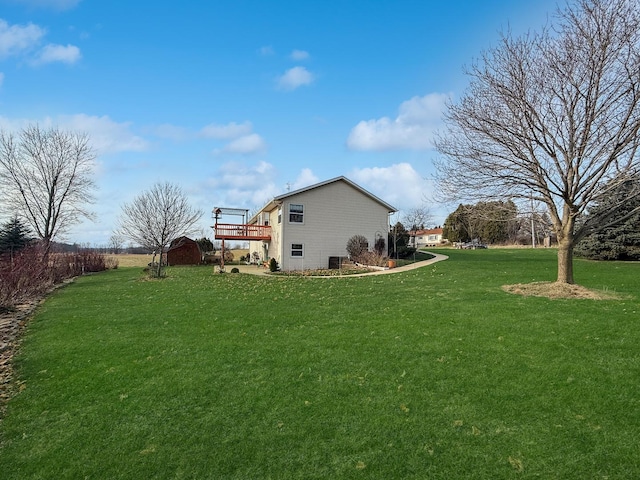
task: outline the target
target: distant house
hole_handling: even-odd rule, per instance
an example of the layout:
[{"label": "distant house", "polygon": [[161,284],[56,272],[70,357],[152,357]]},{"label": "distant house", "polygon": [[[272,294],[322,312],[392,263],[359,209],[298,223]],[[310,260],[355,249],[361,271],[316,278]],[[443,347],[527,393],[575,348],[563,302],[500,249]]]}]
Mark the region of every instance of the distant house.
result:
[{"label": "distant house", "polygon": [[410,245],[415,248],[419,249],[424,247],[437,246],[443,243],[443,230],[440,226],[436,228],[417,230],[409,232],[410,238]]},{"label": "distant house", "polygon": [[377,238],[387,239],[389,228],[389,214],[396,212],[395,208],[345,177],[338,177],[275,197],[254,215],[246,225],[215,224],[215,238],[225,240],[249,240],[250,257],[265,262],[273,258],[278,262],[281,270],[298,270],[328,268],[336,264],[338,259],[347,256],[346,246],[349,239],[356,234],[367,238],[371,250]]},{"label": "distant house", "polygon": [[191,239],[183,236],[173,240],[170,245],[166,253],[167,261],[167,265],[199,265],[202,261],[202,255],[198,243]]}]

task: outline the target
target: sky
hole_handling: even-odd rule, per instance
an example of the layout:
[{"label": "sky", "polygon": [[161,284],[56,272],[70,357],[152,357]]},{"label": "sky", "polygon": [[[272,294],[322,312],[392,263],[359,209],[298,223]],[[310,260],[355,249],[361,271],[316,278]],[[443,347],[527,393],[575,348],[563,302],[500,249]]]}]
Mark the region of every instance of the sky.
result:
[{"label": "sky", "polygon": [[497,45],[503,32],[519,35],[542,28],[556,9],[557,0],[277,0],[181,0],[0,0],[0,129],[11,133],[33,124],[89,134],[95,154],[95,221],[84,221],[70,231],[64,240],[90,246],[107,246],[121,214],[121,206],[160,181],[180,185],[193,206],[204,211],[197,236],[213,237],[211,213],[215,206],[256,210],[274,196],[343,175],[398,209],[397,221],[411,208],[428,208],[435,226],[456,208],[434,199],[433,162],[438,156],[432,145],[433,135],[441,128],[446,103],[460,97],[470,83],[464,69],[481,59],[483,51]]}]

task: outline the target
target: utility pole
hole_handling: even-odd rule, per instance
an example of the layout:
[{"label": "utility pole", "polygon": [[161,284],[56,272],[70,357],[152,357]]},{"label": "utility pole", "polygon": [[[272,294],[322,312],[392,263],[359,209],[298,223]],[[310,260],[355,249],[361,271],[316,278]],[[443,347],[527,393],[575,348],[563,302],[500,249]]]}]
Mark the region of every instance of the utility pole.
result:
[{"label": "utility pole", "polygon": [[531,200],[531,228],[532,244],[532,248],[536,248],[535,226],[534,217],[533,198],[532,193],[530,198]]}]

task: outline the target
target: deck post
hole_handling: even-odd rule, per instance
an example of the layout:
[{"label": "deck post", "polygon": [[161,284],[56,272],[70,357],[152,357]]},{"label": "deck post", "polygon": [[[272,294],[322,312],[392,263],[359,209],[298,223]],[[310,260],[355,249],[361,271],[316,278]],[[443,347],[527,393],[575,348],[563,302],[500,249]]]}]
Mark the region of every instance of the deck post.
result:
[{"label": "deck post", "polygon": [[224,270],[224,261],[225,245],[225,241],[224,237],[221,241],[221,252],[220,267],[220,271],[223,272]]}]

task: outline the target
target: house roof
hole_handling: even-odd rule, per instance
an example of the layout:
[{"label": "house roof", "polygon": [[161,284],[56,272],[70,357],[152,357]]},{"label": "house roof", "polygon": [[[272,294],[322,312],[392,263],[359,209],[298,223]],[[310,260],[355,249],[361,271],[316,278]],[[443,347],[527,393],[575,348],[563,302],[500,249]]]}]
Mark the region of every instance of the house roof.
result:
[{"label": "house roof", "polygon": [[[275,197],[262,208],[258,213],[265,211],[271,211],[278,204],[287,198],[337,182],[344,182],[386,208],[390,214],[397,212],[397,209],[347,178],[343,176],[339,176],[325,181],[286,193]],[[257,216],[257,213],[252,219]]]},{"label": "house roof", "polygon": [[175,239],[171,242],[169,248],[166,250],[169,251],[183,247],[185,245],[190,244],[194,244],[198,246],[199,249],[199,247],[198,243],[191,239],[185,236],[182,236]]},{"label": "house roof", "polygon": [[410,234],[415,236],[420,235],[436,235],[440,234],[440,236],[443,232],[443,229],[440,227],[437,228],[427,229],[412,231],[409,232]]}]

